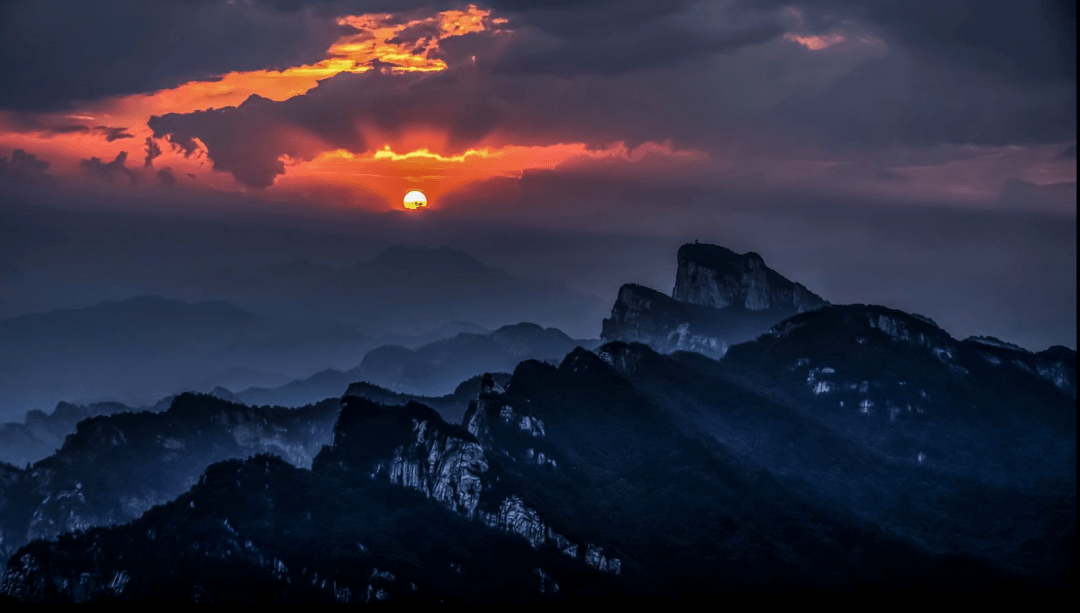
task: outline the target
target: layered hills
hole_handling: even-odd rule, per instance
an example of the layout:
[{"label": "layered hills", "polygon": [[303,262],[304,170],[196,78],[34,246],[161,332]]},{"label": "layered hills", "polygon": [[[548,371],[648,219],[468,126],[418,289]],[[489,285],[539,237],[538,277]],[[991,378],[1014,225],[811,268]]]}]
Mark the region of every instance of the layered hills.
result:
[{"label": "layered hills", "polygon": [[[499,601],[652,598],[673,600],[718,594],[1051,594],[1070,589],[1076,565],[1076,352],[1060,346],[1036,354],[991,337],[956,339],[927,318],[875,305],[831,305],[763,266],[760,258],[701,244],[683,247],[674,297],[661,296],[629,320],[650,344],[613,339],[596,348],[568,347],[554,331],[541,335],[566,350],[558,360],[519,359],[511,374],[471,378],[438,400],[355,380],[340,399],[300,409],[254,408],[204,395],[181,395],[165,413],[127,413],[85,420],[56,454],[26,469],[0,467],[0,527],[11,552],[2,591],[19,600],[145,600]],[[711,321],[716,344],[674,344],[683,325],[707,336]],[[736,344],[734,320],[764,331]],[[527,327],[503,331],[502,340],[517,348]],[[660,318],[656,305],[670,306],[676,315]],[[452,361],[455,350],[425,354]]]}]

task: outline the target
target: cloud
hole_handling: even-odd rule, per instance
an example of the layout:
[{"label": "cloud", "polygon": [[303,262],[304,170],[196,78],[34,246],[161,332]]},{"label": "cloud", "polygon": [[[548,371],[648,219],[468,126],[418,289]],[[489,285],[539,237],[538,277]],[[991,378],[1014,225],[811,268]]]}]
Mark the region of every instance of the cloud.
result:
[{"label": "cloud", "polygon": [[151,137],[147,137],[145,140],[145,147],[146,155],[144,159],[144,168],[151,168],[154,160],[162,154],[162,149],[155,139]]},{"label": "cloud", "polygon": [[0,108],[34,110],[70,107],[74,101],[157,90],[195,79],[209,79],[230,71],[286,67],[320,58],[342,30],[331,18],[297,6],[288,13],[265,3],[183,0],[160,2],[132,2],[128,0],[10,0],[0,12]]},{"label": "cloud", "polygon": [[81,133],[86,134],[98,134],[104,136],[107,142],[130,138],[134,138],[127,127],[120,127],[100,125],[94,126],[84,124],[62,123],[56,123],[49,119],[40,117],[27,113],[18,113],[10,116],[9,129],[16,132],[41,134],[47,136],[56,136]]},{"label": "cloud", "polygon": [[138,182],[138,174],[133,170],[126,167],[125,164],[127,156],[127,152],[121,151],[113,161],[107,163],[96,157],[85,159],[80,162],[80,166],[89,177],[101,180],[110,183],[114,183],[118,177],[126,177],[131,185]]},{"label": "cloud", "polygon": [[43,176],[50,165],[47,161],[39,159],[33,154],[28,153],[22,149],[15,149],[12,153],[10,157],[0,157],[0,177],[30,178]]},{"label": "cloud", "polygon": [[789,100],[779,113],[821,142],[876,147],[893,144],[926,145],[941,143],[1001,144],[1020,143],[1058,143],[1076,139],[1075,2],[1028,2],[961,0],[945,3],[928,0],[885,0],[869,3],[852,0],[801,0],[790,7],[778,0],[745,0],[744,5],[761,9],[794,11],[796,27],[806,33],[820,34],[855,24],[884,41],[889,54],[866,62],[839,80]]},{"label": "cloud", "polygon": [[117,127],[97,126],[94,130],[105,135],[107,142],[112,142],[123,139],[134,138],[134,136],[127,131],[127,128],[121,127]]},{"label": "cloud", "polygon": [[1060,182],[1041,185],[1031,182],[1013,178],[1006,181],[998,200],[1001,205],[1008,208],[1069,214],[1075,217],[1076,213],[1077,193],[1077,185],[1076,181],[1068,182]]},{"label": "cloud", "polygon": [[176,182],[176,178],[169,168],[161,168],[156,174],[157,179],[160,184],[166,187],[170,187],[174,186]]}]

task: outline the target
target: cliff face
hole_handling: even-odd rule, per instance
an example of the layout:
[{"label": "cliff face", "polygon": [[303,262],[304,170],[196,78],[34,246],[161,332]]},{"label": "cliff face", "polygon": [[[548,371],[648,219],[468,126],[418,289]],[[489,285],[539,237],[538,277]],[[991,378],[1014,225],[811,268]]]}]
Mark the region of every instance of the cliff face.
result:
[{"label": "cliff face", "polygon": [[[569,558],[578,560],[597,570],[619,574],[622,562],[604,554],[603,548],[591,543],[576,543],[561,534],[519,495],[496,485],[499,463],[522,461],[555,471],[558,465],[535,447],[541,447],[545,433],[543,421],[502,403],[492,379],[488,378],[478,398],[466,416],[466,427],[448,424],[434,411],[415,402],[401,407],[384,407],[360,398],[346,397],[341,419],[335,430],[334,445],[323,452],[315,462],[315,469],[338,468],[350,473],[363,472],[372,478],[417,491],[453,512],[504,533],[521,535],[533,548],[551,546]],[[511,453],[498,444],[497,433],[507,428],[537,441],[528,448]]]},{"label": "cliff face", "polygon": [[799,284],[791,281],[767,267],[761,257],[755,253],[739,254],[716,245],[688,244],[679,249],[675,286],[671,298],[643,286],[628,284],[621,288],[610,318],[603,321],[603,341],[641,342],[660,352],[691,351],[715,358],[722,357],[732,344],[752,340],[786,317],[826,305],[825,301]]},{"label": "cliff face", "polygon": [[678,253],[678,269],[672,297],[677,301],[716,309],[735,307],[754,311],[773,310],[789,312],[801,312],[828,304],[823,300],[800,284],[788,280],[766,266],[761,256],[752,252],[741,255],[718,245],[688,244],[681,247]]},{"label": "cliff face", "polygon": [[[595,353],[576,348],[558,365],[525,360],[508,380],[485,375],[461,425],[414,401],[390,407],[347,394],[332,437],[307,471],[267,455],[211,465],[191,490],[127,523],[29,543],[14,553],[0,592],[22,600],[75,599],[239,600],[246,598],[345,601],[677,597],[690,593],[765,592],[788,586],[833,589],[925,586],[936,594],[994,589],[1010,577],[1034,587],[1065,585],[1075,530],[1075,382],[1063,373],[1075,364],[1075,352],[1059,347],[1037,355],[987,337],[959,341],[925,318],[873,305],[830,306],[795,315],[717,361],[691,353],[662,355],[641,344],[608,343]],[[179,400],[210,423],[231,424],[226,433],[200,428],[216,442],[235,438],[244,408],[187,395]],[[99,459],[143,439],[129,426],[98,430],[90,447]],[[638,308],[657,312],[670,303],[705,312],[721,312],[645,291]],[[83,485],[57,491],[56,499],[79,501],[97,487],[83,476]],[[21,471],[0,465],[0,483],[18,490]],[[0,490],[0,512],[11,508],[5,490]],[[181,456],[159,456],[162,465],[175,465]],[[144,460],[135,473],[154,468]]]},{"label": "cliff face", "polygon": [[56,453],[26,469],[0,466],[0,555],[5,561],[18,547],[33,539],[51,539],[63,533],[132,521],[152,507],[177,497],[193,485],[208,465],[218,461],[261,453],[272,453],[297,466],[309,466],[319,449],[330,440],[338,409],[338,401],[333,400],[295,410],[266,407],[249,407],[202,395],[181,394],[166,412],[120,413],[83,420]]}]

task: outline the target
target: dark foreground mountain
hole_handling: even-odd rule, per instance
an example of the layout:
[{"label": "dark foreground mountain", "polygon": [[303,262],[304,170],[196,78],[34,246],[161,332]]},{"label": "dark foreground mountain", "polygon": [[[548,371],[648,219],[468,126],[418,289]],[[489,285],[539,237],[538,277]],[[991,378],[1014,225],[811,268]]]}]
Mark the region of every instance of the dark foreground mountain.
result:
[{"label": "dark foreground mountain", "polygon": [[663,353],[682,350],[693,351],[716,358],[722,356],[731,345],[751,340],[788,316],[825,305],[825,301],[800,284],[790,281],[766,266],[757,253],[738,254],[721,246],[688,243],[679,249],[675,287],[670,297],[649,288],[633,284],[622,285],[610,317],[603,322],[602,338],[606,341],[642,342]]},{"label": "dark foreground mountain", "polygon": [[389,408],[350,394],[334,428],[334,440],[305,471],[266,456],[214,465],[191,491],[124,526],[91,529],[53,542],[35,541],[13,554],[2,586],[9,595],[26,600],[102,599],[511,600],[655,596],[669,599],[732,592],[783,593],[994,593],[1068,588],[1075,565],[1075,399],[1059,372],[1069,350],[1043,355],[977,341],[957,342],[929,321],[879,307],[824,308],[789,320],[758,341],[735,347],[720,363],[689,352],[663,356],[642,345],[609,342],[595,353],[576,348],[558,365],[524,361],[504,387],[489,377],[460,426],[417,402]]},{"label": "dark foreground mountain", "polygon": [[879,306],[829,306],[793,317],[755,341],[733,347],[719,363],[690,352],[661,357],[639,345],[607,344],[600,354],[644,392],[679,416],[680,421],[723,444],[725,448],[825,506],[840,508],[932,552],[976,556],[1012,573],[1059,585],[1069,580],[1075,563],[1076,453],[1075,370],[1063,375],[1075,360],[1074,351],[1062,348],[1038,354],[977,340],[957,341],[928,320]]},{"label": "dark foreground mountain", "polygon": [[21,545],[34,538],[54,538],[62,533],[131,521],[153,506],[171,500],[192,486],[209,464],[231,458],[242,458],[257,453],[273,453],[298,466],[309,466],[321,447],[330,441],[340,402],[336,399],[298,409],[242,406],[205,395],[181,394],[165,412],[119,413],[82,420],[57,452],[25,469],[0,464],[0,553],[5,559]]},{"label": "dark foreground mountain", "polygon": [[[27,538],[29,525],[78,530],[54,541],[34,540],[12,553],[1,589],[18,600],[415,600],[685,599],[731,593],[925,596],[1020,593],[1058,596],[1074,587],[1076,531],[1076,352],[1060,346],[1036,354],[993,338],[955,339],[928,319],[877,306],[831,306],[765,267],[757,256],[690,244],[682,249],[675,298],[630,288],[647,303],[616,310],[605,325],[658,347],[615,340],[592,351],[574,347],[557,363],[526,359],[509,376],[471,378],[445,397],[427,399],[360,381],[348,386],[338,414],[335,400],[300,411],[249,408],[207,396],[181,396],[167,414],[184,405],[194,416],[170,424],[132,415],[90,419],[57,455],[25,471],[0,465],[0,515],[18,520],[4,544]],[[396,378],[450,371],[487,348],[523,347],[517,359],[548,345],[530,343],[535,333],[566,349],[566,337],[529,327],[510,329],[498,344],[488,335],[460,335],[461,344],[387,351],[381,367]],[[207,462],[254,453],[279,453],[292,464],[267,455],[212,465],[194,482]],[[760,327],[766,333],[730,347],[731,339]],[[123,521],[174,495],[127,525],[91,526]],[[446,418],[473,397],[460,422]],[[333,442],[314,453],[333,422]]]}]

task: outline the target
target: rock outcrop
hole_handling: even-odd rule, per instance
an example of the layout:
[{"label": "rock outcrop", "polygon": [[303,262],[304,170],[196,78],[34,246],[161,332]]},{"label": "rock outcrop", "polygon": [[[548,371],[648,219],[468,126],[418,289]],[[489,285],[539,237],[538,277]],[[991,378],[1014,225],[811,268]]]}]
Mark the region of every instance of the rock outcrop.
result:
[{"label": "rock outcrop", "polygon": [[800,284],[790,281],[766,266],[760,256],[754,253],[738,254],[720,246],[689,243],[680,248],[675,286],[671,297],[640,285],[628,284],[621,287],[610,317],[603,322],[602,340],[607,341],[641,342],[661,352],[690,351],[716,358],[722,357],[731,345],[753,339],[787,317],[825,305],[825,301]]},{"label": "rock outcrop", "polygon": [[678,269],[672,297],[679,302],[717,309],[725,309],[733,306],[752,311],[768,310],[797,313],[823,306],[826,302],[800,284],[790,281],[766,266],[761,256],[755,253],[738,254],[721,246],[701,244],[686,244],[678,250]]}]

